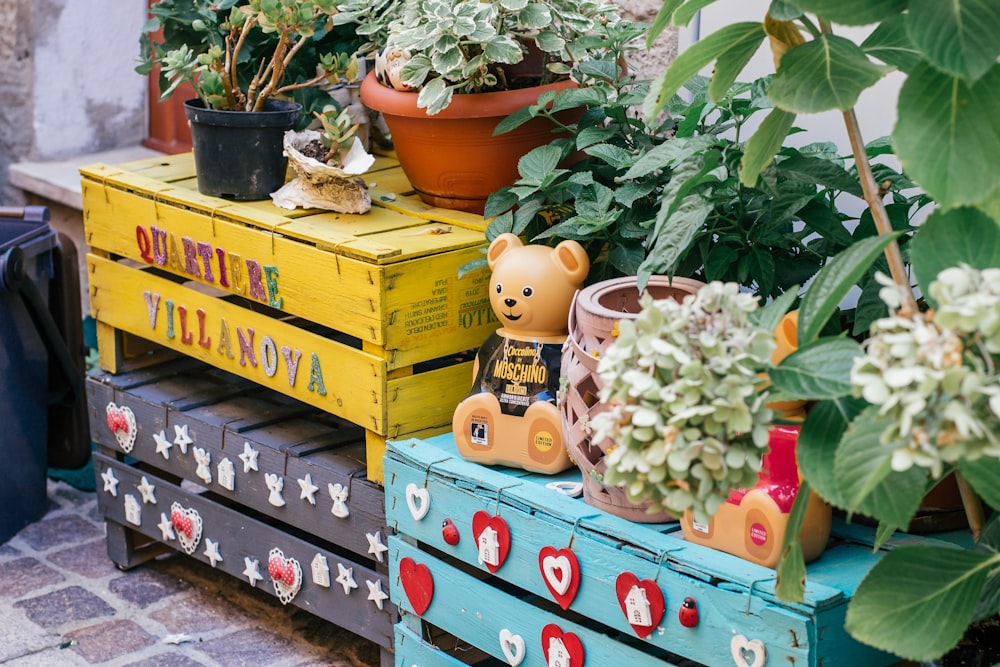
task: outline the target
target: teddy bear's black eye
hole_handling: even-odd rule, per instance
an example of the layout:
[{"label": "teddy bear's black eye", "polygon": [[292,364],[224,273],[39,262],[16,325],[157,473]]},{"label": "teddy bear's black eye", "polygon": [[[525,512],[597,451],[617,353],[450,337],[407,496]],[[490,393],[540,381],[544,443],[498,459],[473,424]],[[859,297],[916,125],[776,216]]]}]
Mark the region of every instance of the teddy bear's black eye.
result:
[{"label": "teddy bear's black eye", "polygon": [[497,283],[495,287],[495,290],[497,294],[501,294],[503,290],[502,284],[498,283]]},{"label": "teddy bear's black eye", "polygon": [[522,290],[522,295],[527,298],[527,297],[531,297],[533,294],[533,288],[530,286],[525,286]]}]

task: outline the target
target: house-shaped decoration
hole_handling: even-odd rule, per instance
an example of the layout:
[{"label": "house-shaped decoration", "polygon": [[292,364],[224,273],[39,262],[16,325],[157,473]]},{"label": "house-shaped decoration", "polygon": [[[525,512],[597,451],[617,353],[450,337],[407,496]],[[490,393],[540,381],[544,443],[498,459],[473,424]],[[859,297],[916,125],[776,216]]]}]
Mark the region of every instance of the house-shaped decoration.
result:
[{"label": "house-shaped decoration", "polygon": [[489,565],[494,567],[498,567],[500,563],[498,533],[491,527],[487,526],[480,534],[477,541],[478,549],[478,559],[479,563]]},{"label": "house-shaped decoration", "polygon": [[316,585],[329,588],[331,584],[330,575],[330,570],[327,558],[323,555],[317,553],[311,563],[312,580]]},{"label": "house-shaped decoration", "polygon": [[556,637],[550,637],[547,655],[547,667],[572,667],[571,657],[562,640]]},{"label": "house-shaped decoration", "polygon": [[625,607],[627,616],[630,624],[645,627],[652,626],[651,609],[645,590],[637,585],[633,585],[630,590],[625,600]]},{"label": "house-shaped decoration", "polygon": [[137,526],[141,526],[141,506],[137,498],[131,494],[125,494],[124,504],[126,520],[130,523]]},{"label": "house-shaped decoration", "polygon": [[235,467],[233,462],[227,457],[218,463],[217,470],[218,482],[220,486],[230,491],[235,491]]}]

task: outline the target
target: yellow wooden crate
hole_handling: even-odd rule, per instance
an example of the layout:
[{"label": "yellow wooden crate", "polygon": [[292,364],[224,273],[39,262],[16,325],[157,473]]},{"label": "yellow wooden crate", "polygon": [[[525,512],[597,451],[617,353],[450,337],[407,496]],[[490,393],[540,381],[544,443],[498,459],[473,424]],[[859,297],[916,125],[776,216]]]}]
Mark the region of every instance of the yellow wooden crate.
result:
[{"label": "yellow wooden crate", "polygon": [[459,276],[462,265],[483,256],[485,222],[481,216],[429,207],[413,195],[396,162],[383,156],[366,176],[375,206],[364,216],[277,208],[270,202],[232,202],[198,194],[191,153],[115,166],[96,164],[81,169],[92,315],[98,322],[101,366],[112,373],[127,370],[165,349],[191,356],[308,403],[364,427],[368,433],[368,477],[381,482],[381,461],[386,438],[429,435],[450,429],[453,408],[468,391],[472,373],[467,351],[476,349],[497,325],[489,304],[485,269]]}]

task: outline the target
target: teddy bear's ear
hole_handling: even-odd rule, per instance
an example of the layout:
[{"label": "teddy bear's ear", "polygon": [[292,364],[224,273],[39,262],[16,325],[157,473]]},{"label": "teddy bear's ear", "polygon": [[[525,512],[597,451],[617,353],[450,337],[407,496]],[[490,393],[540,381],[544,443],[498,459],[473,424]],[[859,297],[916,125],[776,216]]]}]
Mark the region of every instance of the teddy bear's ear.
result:
[{"label": "teddy bear's ear", "polygon": [[571,282],[582,284],[586,279],[590,266],[589,259],[586,252],[578,242],[571,240],[566,240],[559,243],[554,249],[553,258],[567,276]]},{"label": "teddy bear's ear", "polygon": [[510,233],[504,233],[492,240],[487,253],[487,260],[489,268],[492,270],[499,258],[511,249],[517,247],[521,247],[523,243],[517,235]]}]

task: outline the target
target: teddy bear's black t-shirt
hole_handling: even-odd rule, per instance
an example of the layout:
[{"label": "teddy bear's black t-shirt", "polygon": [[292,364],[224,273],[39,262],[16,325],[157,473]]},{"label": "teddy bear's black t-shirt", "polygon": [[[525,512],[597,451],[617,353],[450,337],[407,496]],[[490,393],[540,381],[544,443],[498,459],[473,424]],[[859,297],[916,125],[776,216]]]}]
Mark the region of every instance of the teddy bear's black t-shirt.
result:
[{"label": "teddy bear's black t-shirt", "polygon": [[472,394],[485,392],[494,394],[498,399],[503,413],[522,417],[530,404],[540,400],[555,404],[559,382],[562,344],[514,340],[493,332],[478,350],[478,373],[473,384]]}]

